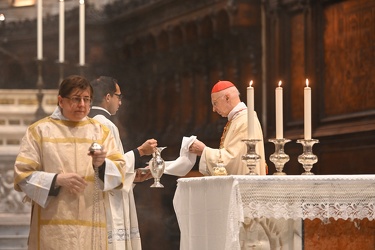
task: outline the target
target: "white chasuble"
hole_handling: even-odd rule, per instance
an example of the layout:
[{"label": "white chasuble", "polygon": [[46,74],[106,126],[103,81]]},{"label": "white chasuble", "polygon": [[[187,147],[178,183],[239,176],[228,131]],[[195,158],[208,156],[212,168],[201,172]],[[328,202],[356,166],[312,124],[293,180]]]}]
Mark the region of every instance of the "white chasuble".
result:
[{"label": "white chasuble", "polygon": [[[247,150],[247,145],[240,140],[247,139],[247,125],[248,121],[247,116],[247,109],[242,109],[228,122],[226,130],[223,135],[220,149],[214,149],[206,146],[203,151],[199,164],[199,171],[205,175],[210,175],[213,173],[213,169],[217,164],[220,158],[220,154],[228,175],[242,175],[246,174],[250,171],[243,160],[242,162],[242,156],[246,154]],[[262,140],[256,144],[256,153],[259,154],[261,158],[256,167],[255,171],[257,174],[264,175],[266,174],[266,170],[262,129],[255,113],[255,139],[259,139]]]}]

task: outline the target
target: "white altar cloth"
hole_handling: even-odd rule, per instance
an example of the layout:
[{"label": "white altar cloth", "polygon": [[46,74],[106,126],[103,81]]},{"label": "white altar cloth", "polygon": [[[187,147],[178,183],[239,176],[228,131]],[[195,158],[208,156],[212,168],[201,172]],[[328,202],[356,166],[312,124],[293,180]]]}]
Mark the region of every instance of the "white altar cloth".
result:
[{"label": "white altar cloth", "polygon": [[240,249],[238,237],[240,224],[245,218],[256,219],[264,218],[287,219],[318,219],[325,220],[329,218],[340,219],[375,219],[375,175],[314,175],[310,176],[300,175],[274,176],[269,175],[265,176],[228,176],[185,178],[178,179],[177,189],[173,201],[175,210],[181,233],[180,250],[227,249],[233,250]]}]

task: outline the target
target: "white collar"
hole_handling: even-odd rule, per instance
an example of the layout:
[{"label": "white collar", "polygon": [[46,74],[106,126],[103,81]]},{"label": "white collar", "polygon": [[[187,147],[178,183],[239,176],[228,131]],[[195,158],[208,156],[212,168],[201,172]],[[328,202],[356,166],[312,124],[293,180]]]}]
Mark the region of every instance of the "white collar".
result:
[{"label": "white collar", "polygon": [[111,116],[110,112],[104,108],[103,108],[99,106],[92,106],[91,109],[103,110],[104,111],[110,115]]},{"label": "white collar", "polygon": [[[61,111],[61,109],[58,105],[53,112],[51,116],[51,118],[59,120],[70,120],[64,116]],[[88,117],[84,117],[81,121],[88,119],[86,118]]]},{"label": "white collar", "polygon": [[247,108],[245,104],[246,103],[241,102],[239,103],[229,112],[228,117],[228,121],[232,120],[237,113]]}]

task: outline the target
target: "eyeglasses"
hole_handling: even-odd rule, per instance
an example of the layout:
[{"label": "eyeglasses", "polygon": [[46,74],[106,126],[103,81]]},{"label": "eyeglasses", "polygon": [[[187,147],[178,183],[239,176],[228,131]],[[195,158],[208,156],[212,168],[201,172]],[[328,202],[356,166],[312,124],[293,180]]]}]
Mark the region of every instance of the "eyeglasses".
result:
[{"label": "eyeglasses", "polygon": [[82,97],[75,96],[71,97],[63,97],[68,99],[71,100],[72,103],[77,105],[81,103],[83,99],[84,104],[86,105],[91,104],[91,98],[89,97]]},{"label": "eyeglasses", "polygon": [[115,93],[113,94],[115,95],[121,100],[123,98],[123,94],[119,94]]}]

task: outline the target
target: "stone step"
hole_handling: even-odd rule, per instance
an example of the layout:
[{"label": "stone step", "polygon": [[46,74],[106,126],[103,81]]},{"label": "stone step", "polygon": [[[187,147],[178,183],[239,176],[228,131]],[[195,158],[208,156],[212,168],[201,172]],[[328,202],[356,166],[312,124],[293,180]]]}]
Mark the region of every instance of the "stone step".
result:
[{"label": "stone step", "polygon": [[29,223],[30,219],[28,214],[0,214],[0,250],[27,250],[27,245],[29,230]]},{"label": "stone step", "polygon": [[27,249],[27,236],[26,238],[18,239],[0,239],[0,250],[19,249]]},{"label": "stone step", "polygon": [[7,226],[9,227],[0,226],[0,250],[13,249],[27,249],[27,245],[29,228],[28,226]]},{"label": "stone step", "polygon": [[4,247],[4,249],[1,245],[0,248],[2,250],[26,250],[29,248],[25,247]]},{"label": "stone step", "polygon": [[29,233],[29,225],[9,225],[3,226],[5,225],[0,225],[0,238],[6,237],[9,236],[19,236],[26,235],[26,237]]}]

